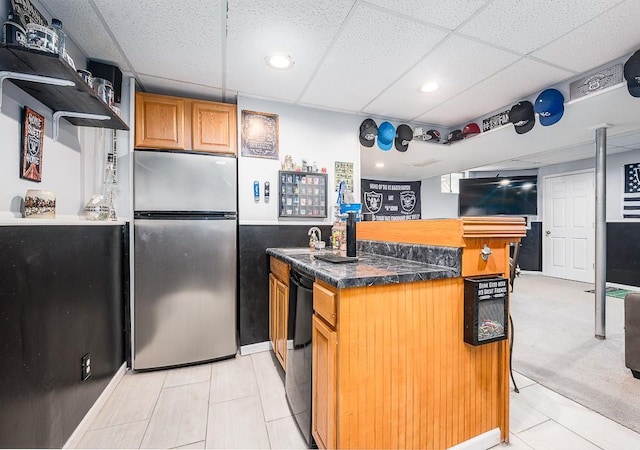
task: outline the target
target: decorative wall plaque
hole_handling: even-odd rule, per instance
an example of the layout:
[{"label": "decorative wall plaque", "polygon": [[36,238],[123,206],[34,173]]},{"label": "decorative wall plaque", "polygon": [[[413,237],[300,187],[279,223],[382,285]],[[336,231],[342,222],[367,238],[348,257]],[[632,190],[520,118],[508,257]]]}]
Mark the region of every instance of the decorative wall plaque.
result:
[{"label": "decorative wall plaque", "polygon": [[509,116],[510,110],[504,111],[482,120],[482,131],[484,132],[496,128],[510,122],[509,121]]},{"label": "decorative wall plaque", "polygon": [[21,160],[21,178],[23,178],[38,182],[42,181],[42,166],[43,150],[44,128],[44,117],[36,112],[25,106],[24,111],[23,138]]},{"label": "decorative wall plaque", "polygon": [[273,159],[278,159],[279,129],[279,116],[276,114],[242,110],[242,137],[241,156],[254,157]]},{"label": "decorative wall plaque", "polygon": [[570,86],[570,98],[571,100],[596,92],[617,84],[622,83],[623,79],[623,64],[616,64],[605,68],[601,69],[571,83]]}]

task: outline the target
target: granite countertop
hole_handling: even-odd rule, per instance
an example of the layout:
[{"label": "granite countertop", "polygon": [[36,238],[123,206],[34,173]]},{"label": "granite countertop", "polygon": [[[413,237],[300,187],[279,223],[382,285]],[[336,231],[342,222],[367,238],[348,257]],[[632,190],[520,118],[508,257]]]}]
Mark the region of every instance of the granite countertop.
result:
[{"label": "granite countertop", "polygon": [[460,264],[452,264],[451,267],[361,251],[357,253],[359,260],[354,262],[336,264],[315,259],[315,255],[332,253],[331,250],[314,251],[307,248],[267,248],[266,253],[287,263],[294,269],[302,272],[338,288],[346,288],[390,284],[456,277],[460,276]]}]

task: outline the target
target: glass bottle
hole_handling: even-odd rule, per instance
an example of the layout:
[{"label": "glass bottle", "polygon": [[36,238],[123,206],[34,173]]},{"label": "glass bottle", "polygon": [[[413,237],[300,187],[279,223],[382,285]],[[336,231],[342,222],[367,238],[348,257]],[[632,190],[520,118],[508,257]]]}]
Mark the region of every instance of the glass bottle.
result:
[{"label": "glass bottle", "polygon": [[66,35],[62,28],[62,22],[58,19],[53,18],[51,22],[50,28],[56,33],[58,40],[57,53],[63,56],[66,52]]}]

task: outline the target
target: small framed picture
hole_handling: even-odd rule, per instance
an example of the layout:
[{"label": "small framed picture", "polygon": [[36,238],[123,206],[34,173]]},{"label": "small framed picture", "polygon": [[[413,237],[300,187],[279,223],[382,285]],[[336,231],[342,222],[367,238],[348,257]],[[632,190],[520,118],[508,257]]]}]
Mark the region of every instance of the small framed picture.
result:
[{"label": "small framed picture", "polygon": [[42,180],[43,143],[44,137],[44,117],[28,107],[24,107],[24,118],[22,139],[21,162],[21,178],[39,182]]}]

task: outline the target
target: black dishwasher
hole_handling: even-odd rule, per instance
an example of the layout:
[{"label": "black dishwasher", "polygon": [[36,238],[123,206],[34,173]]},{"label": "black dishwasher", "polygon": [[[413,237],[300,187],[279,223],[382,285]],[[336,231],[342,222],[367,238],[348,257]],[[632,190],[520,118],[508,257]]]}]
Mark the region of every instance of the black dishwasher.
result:
[{"label": "black dishwasher", "polygon": [[286,397],[292,414],[307,443],[311,447],[315,447],[311,432],[311,406],[312,394],[311,390],[312,364],[312,348],[311,344],[312,334],[313,299],[313,279],[306,275],[292,270],[290,276],[289,323],[293,325],[289,327],[289,340],[287,354],[287,368],[285,376],[285,383]]}]

